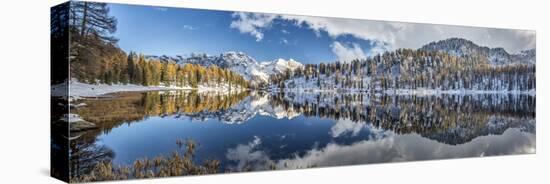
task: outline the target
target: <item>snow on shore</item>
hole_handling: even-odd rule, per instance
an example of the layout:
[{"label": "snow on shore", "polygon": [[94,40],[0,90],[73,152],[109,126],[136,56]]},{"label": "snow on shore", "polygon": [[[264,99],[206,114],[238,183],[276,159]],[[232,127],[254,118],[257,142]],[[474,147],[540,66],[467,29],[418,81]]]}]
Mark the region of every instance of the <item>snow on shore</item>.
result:
[{"label": "snow on shore", "polygon": [[[534,89],[524,91],[516,90],[478,90],[468,90],[464,89],[460,90],[451,90],[429,89],[388,89],[386,90],[371,91],[375,94],[394,95],[415,95],[419,96],[432,95],[441,95],[445,94],[456,95],[466,95],[489,94],[504,94],[521,95],[525,95],[536,96],[536,90]],[[283,89],[275,87],[267,89],[271,92],[277,92],[281,91],[285,92],[304,93],[367,93],[372,92],[353,88],[348,89],[340,88],[327,89],[311,88],[304,88],[300,87],[292,88],[285,88]]]},{"label": "snow on shore", "polygon": [[[231,88],[226,84],[218,86],[213,86],[199,85],[198,88],[169,86],[170,87],[162,86],[144,86],[132,84],[115,84],[111,85],[105,84],[88,84],[79,82],[75,80],[71,80],[69,85],[66,83],[55,85],[51,87],[51,96],[68,96],[73,99],[83,97],[96,97],[111,93],[122,92],[149,91],[157,91],[180,90],[197,90],[200,92],[209,92],[213,91],[222,92],[226,92],[235,91],[240,92],[246,90],[242,87],[236,88],[235,87]],[[69,88],[68,93],[70,94],[67,94],[67,88]]]},{"label": "snow on shore", "polygon": [[67,96],[74,97],[96,97],[107,94],[111,93],[120,92],[143,91],[171,90],[192,89],[190,88],[171,87],[157,86],[143,86],[131,84],[115,84],[111,85],[105,84],[90,84],[82,83],[74,80],[73,79],[67,87],[67,83],[60,84],[52,86],[52,96],[64,96],[67,91],[67,88],[69,88]]},{"label": "snow on shore", "polygon": [[206,92],[220,92],[223,94],[227,94],[230,92],[241,92],[246,90],[245,88],[239,87],[234,87],[236,86],[230,87],[229,84],[224,83],[224,84],[214,86],[198,85],[198,88],[195,89],[197,89],[199,93]]},{"label": "snow on shore", "polygon": [[464,89],[460,90],[448,90],[428,89],[391,89],[383,91],[384,94],[393,95],[420,95],[418,96],[427,95],[435,95],[446,94],[459,95],[482,94],[503,94],[522,95],[526,95],[535,96],[537,92],[533,89],[525,91],[515,90],[468,90]]}]

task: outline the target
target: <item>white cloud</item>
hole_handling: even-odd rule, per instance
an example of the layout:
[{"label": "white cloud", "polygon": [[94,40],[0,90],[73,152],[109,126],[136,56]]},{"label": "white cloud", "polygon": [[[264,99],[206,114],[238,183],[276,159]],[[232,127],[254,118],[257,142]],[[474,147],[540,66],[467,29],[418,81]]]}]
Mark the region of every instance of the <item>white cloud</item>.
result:
[{"label": "white cloud", "polygon": [[360,59],[365,58],[367,57],[360,45],[356,43],[352,43],[350,47],[347,47],[341,43],[337,41],[330,45],[331,49],[332,47],[332,52],[337,56],[338,60],[345,62],[347,62],[351,61],[355,59]]},{"label": "white cloud", "polygon": [[496,47],[502,47],[509,52],[514,53],[518,52],[522,50],[535,48],[535,33],[532,31],[505,29],[500,29],[458,26],[393,22],[350,19],[318,17],[305,16],[245,13],[246,16],[233,16],[239,18],[232,23],[259,21],[263,24],[255,24],[254,29],[246,29],[240,32],[249,32],[252,36],[260,35],[260,41],[263,34],[261,28],[269,26],[271,21],[277,18],[291,21],[298,26],[305,26],[313,31],[319,36],[321,31],[328,33],[328,35],[334,38],[344,35],[351,35],[360,39],[384,43],[387,48],[411,48],[416,49],[423,45],[433,41],[437,41],[453,37],[458,37],[468,39],[481,46]]},{"label": "white cloud", "polygon": [[391,46],[385,43],[379,42],[371,42],[370,48],[368,54],[367,52],[367,56],[374,56],[378,54],[380,54],[386,51],[390,51],[393,50]]},{"label": "white cloud", "polygon": [[296,154],[284,159],[272,159],[267,151],[262,151],[260,145],[262,143],[260,137],[254,136],[253,140],[246,144],[240,144],[233,148],[227,150],[226,158],[237,163],[227,166],[234,171],[241,171],[250,169],[257,170],[265,170],[269,169],[273,166],[280,169],[284,169],[303,168],[311,166],[316,166],[320,167],[375,163],[380,163],[410,161],[472,157],[534,153],[536,145],[536,138],[535,134],[524,132],[518,129],[513,128],[505,131],[500,135],[489,135],[477,137],[470,141],[462,144],[454,145],[450,145],[426,138],[418,134],[398,134],[371,126],[367,125],[362,127],[349,125],[349,122],[342,122],[343,127],[335,127],[330,131],[335,135],[339,135],[344,132],[349,131],[353,132],[364,129],[372,133],[370,139],[342,145],[332,142],[323,147],[314,144],[310,149],[305,151],[305,154]]},{"label": "white cloud", "polygon": [[369,23],[362,20],[350,19],[327,18],[323,17],[300,16],[288,15],[281,15],[280,18],[292,21],[299,26],[305,25],[312,30],[318,35],[322,31],[327,32],[329,36],[335,38],[339,36],[348,34],[360,39],[380,41],[387,43],[394,44],[397,39],[395,34],[387,34],[390,33],[396,33],[401,31],[406,28],[407,24],[388,22],[378,22],[370,21],[376,24]]},{"label": "white cloud", "polygon": [[340,145],[333,143],[329,143],[325,148],[314,148],[308,151],[305,155],[277,161],[277,166],[281,168],[297,168],[306,167],[312,165],[321,166],[333,166],[372,163],[399,162],[404,161],[427,160],[468,157],[477,157],[491,155],[504,155],[534,153],[535,142],[535,134],[524,133],[517,129],[508,129],[502,135],[496,136],[490,135],[476,138],[469,142],[455,146],[449,145],[425,138],[417,134],[398,135],[386,132],[388,136],[381,139],[360,141],[350,145]]},{"label": "white cloud", "polygon": [[197,27],[190,25],[183,25],[183,29],[186,30],[190,30],[190,31],[198,29],[197,28]]},{"label": "white cloud", "polygon": [[366,124],[365,123],[361,123],[353,122],[352,120],[348,119],[337,120],[336,122],[331,128],[331,132],[329,133],[333,136],[331,137],[338,137],[348,132],[351,132],[351,135],[354,136],[358,135],[359,132],[364,128]]},{"label": "white cloud", "polygon": [[277,160],[271,159],[267,152],[259,150],[258,146],[262,143],[256,135],[254,140],[246,144],[240,144],[234,148],[228,149],[226,156],[228,160],[236,161],[236,165],[228,166],[235,171],[241,171],[249,169],[258,170],[265,170],[269,169],[273,166],[280,169],[284,169],[303,168],[311,166],[319,166],[317,167],[349,165],[372,163],[380,163],[410,161],[486,156],[534,153],[536,141],[534,134],[522,132],[518,129],[508,129],[501,135],[491,135],[478,137],[466,143],[457,145],[449,145],[414,134],[399,135],[389,131],[377,130],[371,130],[375,135],[372,139],[359,141],[350,145],[340,145],[336,143],[329,143],[324,147],[319,147],[315,145],[303,155],[295,154],[289,158]]},{"label": "white cloud", "polygon": [[253,140],[247,144],[240,144],[233,148],[228,149],[226,153],[226,157],[228,160],[237,161],[237,165],[229,166],[229,169],[236,171],[243,171],[248,169],[261,170],[266,170],[270,165],[274,165],[271,160],[265,152],[257,149],[257,147],[261,144],[261,140],[258,136],[254,136]]},{"label": "white cloud", "polygon": [[282,29],[281,32],[285,34],[290,34],[290,32],[284,29]]},{"label": "white cloud", "polygon": [[247,33],[255,37],[258,42],[263,39],[263,34],[262,29],[270,26],[272,22],[276,17],[276,15],[272,14],[247,13],[241,12],[236,12],[231,15],[238,20],[231,21],[230,27],[237,29],[242,33]]},{"label": "white cloud", "polygon": [[362,122],[355,122],[350,119],[340,119],[342,120],[337,120],[335,124],[331,127],[331,129],[329,133],[334,138],[339,137],[348,133],[351,133],[351,137],[356,136],[363,130],[365,130],[369,132],[369,140],[378,140],[384,138],[389,132],[377,127],[375,127],[368,123]]}]

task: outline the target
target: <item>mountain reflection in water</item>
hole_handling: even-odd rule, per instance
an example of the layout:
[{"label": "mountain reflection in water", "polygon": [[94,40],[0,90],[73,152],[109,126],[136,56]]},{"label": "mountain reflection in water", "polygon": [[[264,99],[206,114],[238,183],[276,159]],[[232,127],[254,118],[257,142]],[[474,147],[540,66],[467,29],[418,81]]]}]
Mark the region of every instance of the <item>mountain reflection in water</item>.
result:
[{"label": "mountain reflection in water", "polygon": [[195,140],[198,144],[195,154],[197,162],[207,159],[221,161],[219,172],[230,172],[298,168],[406,161],[535,153],[535,96],[506,94],[438,95],[390,95],[319,93],[273,93],[252,91],[232,94],[212,93],[199,93],[195,91],[172,91],[166,92],[120,93],[111,98],[83,99],[86,106],[75,110],[83,119],[97,124],[101,128],[87,132],[78,139],[71,142],[71,165],[74,172],[86,173],[94,161],[109,160],[116,164],[127,165],[138,159],[168,154],[175,148],[174,141],[183,138]]}]

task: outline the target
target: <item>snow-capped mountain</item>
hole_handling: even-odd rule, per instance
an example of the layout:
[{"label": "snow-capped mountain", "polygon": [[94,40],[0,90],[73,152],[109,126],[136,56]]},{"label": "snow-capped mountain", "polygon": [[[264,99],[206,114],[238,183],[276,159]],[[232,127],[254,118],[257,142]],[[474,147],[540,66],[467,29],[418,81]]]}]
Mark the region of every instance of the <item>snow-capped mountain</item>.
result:
[{"label": "snow-capped mountain", "polygon": [[181,62],[182,61],[186,58],[180,55],[172,56],[163,55],[159,56],[151,55],[146,55],[145,58],[147,60],[158,60],[162,62],[175,63]]},{"label": "snow-capped mountain", "polygon": [[519,64],[517,63],[528,64],[535,64],[535,59],[536,53],[535,49],[527,50],[521,52],[517,54],[512,54],[508,53],[505,49],[501,48],[491,48],[478,45],[469,40],[460,38],[450,38],[448,39],[429,43],[420,48],[423,50],[442,51],[457,56],[468,56],[479,55],[487,58],[490,63],[496,65]]},{"label": "snow-capped mountain", "polygon": [[293,71],[304,66],[301,63],[292,59],[285,60],[280,58],[272,61],[258,62],[250,56],[242,52],[238,52],[230,51],[231,52],[226,52],[219,55],[207,55],[205,54],[193,55],[189,57],[184,57],[180,55],[172,56],[168,56],[164,55],[160,56],[146,56],[146,59],[155,60],[159,60],[163,62],[168,62],[180,64],[192,63],[193,64],[198,64],[202,66],[207,66],[216,65],[216,66],[229,69],[242,75],[246,79],[256,84],[265,83],[269,83],[269,79],[271,75],[285,72],[287,70]]},{"label": "snow-capped mountain", "polygon": [[272,61],[264,62],[262,62],[252,68],[249,68],[249,73],[254,76],[258,77],[261,81],[268,82],[269,80],[269,76],[276,74],[283,73],[288,70],[293,71],[299,68],[303,68],[303,64],[292,59],[287,60],[279,58]]},{"label": "snow-capped mountain", "polygon": [[195,113],[181,113],[175,117],[179,117],[190,118],[203,121],[206,119],[217,119],[226,124],[241,124],[246,122],[257,115],[261,115],[278,119],[292,119],[302,114],[299,111],[291,108],[287,109],[283,108],[283,105],[279,104],[277,105],[270,103],[270,93],[252,93],[244,99],[239,103],[227,109],[220,110],[212,112],[210,111],[203,111]]},{"label": "snow-capped mountain", "polygon": [[303,64],[292,59],[286,60],[280,58],[269,62],[263,62],[259,64],[263,66],[267,69],[273,72],[280,73],[284,72],[289,69],[292,70],[292,71],[297,69],[298,68],[303,67]]},{"label": "snow-capped mountain", "polygon": [[529,63],[534,64],[536,63],[536,50],[534,49],[529,49],[531,50],[526,50],[522,51],[518,54],[513,55],[514,58],[515,56],[515,59],[525,61]]}]

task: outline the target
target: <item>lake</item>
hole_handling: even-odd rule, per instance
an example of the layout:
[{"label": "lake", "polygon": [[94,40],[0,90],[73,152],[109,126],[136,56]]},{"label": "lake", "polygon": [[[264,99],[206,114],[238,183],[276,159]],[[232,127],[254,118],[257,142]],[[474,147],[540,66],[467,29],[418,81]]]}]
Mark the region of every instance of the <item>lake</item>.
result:
[{"label": "lake", "polygon": [[211,92],[201,93],[194,91],[155,91],[111,94],[105,97],[81,99],[77,103],[87,104],[70,112],[78,114],[85,120],[97,124],[101,128],[81,133],[70,145],[71,157],[70,162],[72,175],[85,174],[98,161],[108,161],[121,166],[134,164],[136,160],[168,155],[181,148],[182,142],[194,141],[193,162],[200,164],[207,160],[215,160],[219,162],[216,172],[231,172],[302,168],[409,161],[536,153],[535,96],[526,94],[458,94],[420,95],[393,95],[358,93],[291,93],[250,91],[232,94]]}]

